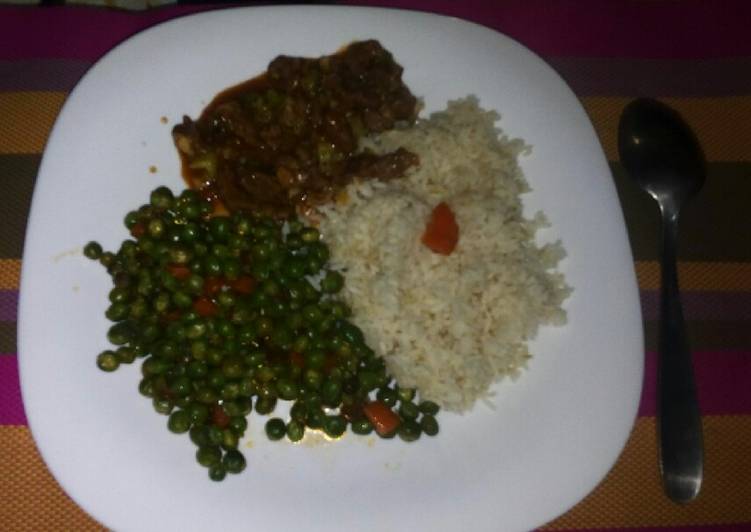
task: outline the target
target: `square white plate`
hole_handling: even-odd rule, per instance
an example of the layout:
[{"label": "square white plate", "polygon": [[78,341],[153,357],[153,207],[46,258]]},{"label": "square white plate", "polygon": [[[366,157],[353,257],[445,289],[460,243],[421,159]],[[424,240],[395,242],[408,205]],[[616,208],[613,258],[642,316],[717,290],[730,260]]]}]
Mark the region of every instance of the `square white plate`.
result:
[{"label": "square white plate", "polygon": [[[338,7],[272,7],[219,10],[174,20],[139,33],[110,52],[88,72],[67,100],[47,145],[34,194],[23,261],[19,326],[20,369],[24,402],[33,435],[50,470],[71,497],[103,524],[118,530],[205,530],[512,531],[536,527],[566,511],[596,486],[617,459],[631,429],[640,396],[643,365],[642,326],[633,264],[619,203],[603,153],[588,118],[574,94],[550,67],[520,44],[492,30],[456,19],[405,11]],[[95,355],[106,347],[108,275],[79,253],[84,242],[96,239],[112,250],[127,236],[121,220],[128,210],[147,201],[149,191],[161,184],[182,189],[179,161],[171,140],[170,129],[185,114],[195,116],[222,89],[259,73],[279,53],[314,56],[331,53],[352,40],[377,38],[405,68],[405,81],[431,111],[444,107],[448,100],[475,93],[484,107],[500,111],[502,129],[534,146],[532,154],[520,162],[533,191],[524,197],[526,213],[544,210],[553,224],[540,237],[563,240],[569,256],[560,266],[575,291],[566,304],[570,322],[563,328],[545,328],[531,347],[535,356],[519,382],[498,384],[494,410],[480,404],[465,416],[441,414],[441,434],[412,444],[348,436],[339,441],[310,446],[268,441],[262,434],[262,419],[251,415],[249,437],[243,444],[249,467],[244,473],[213,484],[195,461],[192,443],[165,430],[166,422],[136,390],[140,375],[135,366],[107,375],[95,368]]]}]

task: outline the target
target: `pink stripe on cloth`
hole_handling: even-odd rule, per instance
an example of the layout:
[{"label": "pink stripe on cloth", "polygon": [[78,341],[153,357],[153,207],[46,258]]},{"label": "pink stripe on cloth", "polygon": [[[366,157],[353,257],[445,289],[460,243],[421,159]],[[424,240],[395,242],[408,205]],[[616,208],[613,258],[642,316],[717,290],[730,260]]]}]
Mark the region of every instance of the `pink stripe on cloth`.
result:
[{"label": "pink stripe on cloth", "polygon": [[17,357],[10,354],[0,355],[0,425],[26,425],[27,421],[22,402],[18,372]]},{"label": "pink stripe on cloth", "polygon": [[590,532],[606,530],[609,532],[699,532],[742,532],[751,530],[751,523],[734,523],[736,524],[718,525],[701,525],[693,526],[689,525],[683,526],[649,527],[627,528],[611,528],[603,529],[599,528],[595,529],[554,529],[558,532]]},{"label": "pink stripe on cloth", "polygon": [[[420,10],[455,16],[480,23],[506,33],[544,56],[567,56],[693,59],[723,57],[739,57],[751,55],[751,39],[747,39],[747,24],[751,16],[751,4],[740,0],[728,0],[719,5],[701,0],[686,0],[679,2],[648,2],[584,0],[509,0],[503,3],[481,0],[356,0],[345,4],[375,5]],[[129,13],[87,7],[31,8],[0,8],[0,59],[61,58],[95,60],[127,37],[151,25],[178,16],[215,7],[207,6],[179,6],[136,13]]]},{"label": "pink stripe on cloth", "polygon": [[[751,351],[704,351],[693,353],[693,362],[700,407],[702,415],[751,415],[751,394],[748,387],[751,382]],[[657,352],[651,351],[646,353],[645,366],[645,379],[638,416],[656,416]]]}]

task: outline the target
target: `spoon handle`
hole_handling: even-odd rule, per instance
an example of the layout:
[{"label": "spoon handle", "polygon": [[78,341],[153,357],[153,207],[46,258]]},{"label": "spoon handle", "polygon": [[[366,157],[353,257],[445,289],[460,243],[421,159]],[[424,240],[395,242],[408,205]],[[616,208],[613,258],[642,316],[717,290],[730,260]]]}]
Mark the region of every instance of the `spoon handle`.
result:
[{"label": "spoon handle", "polygon": [[658,433],[663,483],[666,494],[675,502],[687,503],[699,494],[703,473],[703,442],[701,418],[697,398],[690,352],[687,340],[679,292],[676,259],[678,209],[664,209],[663,214],[661,311],[659,345],[658,380]]}]

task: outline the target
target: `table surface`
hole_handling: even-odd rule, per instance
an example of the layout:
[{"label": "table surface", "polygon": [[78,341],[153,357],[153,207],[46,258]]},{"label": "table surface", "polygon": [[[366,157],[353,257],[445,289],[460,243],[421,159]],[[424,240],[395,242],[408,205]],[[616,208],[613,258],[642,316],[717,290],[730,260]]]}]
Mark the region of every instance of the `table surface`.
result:
[{"label": "table surface", "polygon": [[[638,417],[623,453],[605,480],[583,501],[543,529],[564,530],[638,528],[652,530],[751,530],[751,349],[751,217],[746,206],[751,196],[751,40],[748,36],[751,10],[745,2],[604,2],[588,0],[486,2],[438,0],[361,2],[365,4],[402,7],[453,15],[492,27],[520,41],[543,57],[565,78],[582,102],[600,136],[623,207],[635,261],[646,333],[646,375]],[[0,530],[101,530],[59,487],[38,454],[27,425],[18,382],[16,328],[19,276],[27,215],[45,140],[65,98],[89,66],[121,40],[158,22],[204,8],[176,6],[135,13],[87,7],[0,7],[0,181],[5,202],[0,211],[0,501]],[[656,335],[659,281],[656,207],[627,180],[616,149],[617,120],[624,105],[636,96],[654,96],[674,106],[695,130],[707,157],[708,177],[704,191],[684,210],[679,271],[703,417],[706,450],[704,487],[698,499],[685,507],[673,504],[663,496],[658,475],[655,430]]]}]

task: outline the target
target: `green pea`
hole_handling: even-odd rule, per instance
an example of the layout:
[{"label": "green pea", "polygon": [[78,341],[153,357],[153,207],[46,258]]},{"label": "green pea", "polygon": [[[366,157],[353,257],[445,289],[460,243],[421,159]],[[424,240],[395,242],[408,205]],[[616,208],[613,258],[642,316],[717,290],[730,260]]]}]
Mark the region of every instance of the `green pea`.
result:
[{"label": "green pea", "polygon": [[209,467],[208,472],[209,477],[212,481],[216,481],[218,482],[224,480],[227,472],[226,467],[222,464],[216,464]]},{"label": "green pea", "polygon": [[148,377],[144,377],[139,383],[139,392],[143,395],[147,397],[153,397],[154,393],[154,384],[153,379]]},{"label": "green pea", "polygon": [[247,419],[243,416],[234,416],[230,418],[229,426],[236,434],[240,435],[244,434],[247,429],[248,425]]},{"label": "green pea", "polygon": [[222,443],[223,437],[223,430],[216,425],[212,425],[208,427],[208,434],[207,432],[209,443],[212,445],[218,446]]},{"label": "green pea", "polygon": [[134,336],[133,326],[129,321],[124,321],[115,324],[110,328],[107,334],[108,339],[112,344],[119,345],[123,345],[129,342]]},{"label": "green pea", "polygon": [[106,268],[110,268],[114,264],[115,260],[115,255],[110,252],[103,252],[99,257],[99,263]]},{"label": "green pea", "polygon": [[318,370],[311,368],[306,369],[303,375],[303,379],[305,386],[309,389],[313,390],[317,390],[321,387],[323,379],[322,373]]},{"label": "green pea", "polygon": [[309,428],[314,429],[318,429],[322,428],[326,420],[326,415],[324,411],[320,408],[312,408],[308,407],[308,413],[306,419],[306,423]]},{"label": "green pea", "polygon": [[240,390],[241,386],[239,382],[228,382],[221,388],[221,396],[223,400],[231,400],[235,399],[240,396]]},{"label": "green pea", "polygon": [[163,210],[171,209],[174,201],[174,197],[170,189],[164,186],[160,186],[152,191],[150,195],[150,202],[153,207]]},{"label": "green pea", "polygon": [[221,450],[218,446],[210,445],[208,446],[200,446],[196,453],[196,459],[199,464],[205,467],[210,467],[219,463],[221,459]]},{"label": "green pea", "polygon": [[399,427],[397,431],[400,438],[405,441],[409,442],[416,441],[420,437],[422,430],[419,424],[413,419],[409,419],[402,422]]},{"label": "green pea", "polygon": [[399,409],[399,413],[401,417],[405,420],[414,420],[418,417],[420,412],[418,407],[412,402],[406,402],[402,401]]},{"label": "green pea", "polygon": [[307,244],[311,243],[316,242],[320,239],[320,234],[318,230],[314,228],[310,227],[305,227],[300,233],[300,237],[303,242]]},{"label": "green pea", "polygon": [[278,395],[281,399],[288,400],[295,400],[297,396],[298,392],[298,388],[295,383],[288,379],[279,379],[276,384],[277,388]]},{"label": "green pea", "polygon": [[211,405],[215,404],[218,399],[217,393],[212,388],[207,387],[196,390],[195,395],[195,400],[200,403],[207,405]]},{"label": "green pea", "polygon": [[195,424],[189,431],[189,436],[192,442],[196,445],[200,447],[207,446],[210,442],[208,436],[208,427],[204,425],[200,426]]},{"label": "green pea", "polygon": [[226,450],[233,450],[237,449],[239,443],[239,439],[237,434],[230,428],[225,428],[222,432],[222,439],[221,446]]},{"label": "green pea", "polygon": [[119,358],[115,352],[110,350],[106,350],[101,353],[97,356],[96,362],[99,369],[106,372],[112,372],[119,368],[120,362]]},{"label": "green pea", "polygon": [[228,473],[237,474],[243,471],[246,467],[246,460],[243,455],[239,451],[235,450],[229,450],[225,455],[222,460],[222,464]]},{"label": "green pea", "polygon": [[174,407],[174,403],[172,400],[165,398],[161,398],[155,397],[152,402],[153,408],[157,413],[165,415],[169,415]]},{"label": "green pea", "polygon": [[256,402],[255,408],[257,413],[261,415],[267,415],[274,411],[277,401],[276,397],[271,397],[267,398],[259,398]]},{"label": "green pea", "polygon": [[373,430],[373,425],[369,420],[365,418],[354,420],[351,425],[353,433],[360,435],[366,435],[370,434]]},{"label": "green pea", "polygon": [[105,312],[105,316],[112,321],[119,321],[125,319],[128,315],[130,310],[128,304],[119,302],[111,304]]},{"label": "green pea", "polygon": [[274,441],[279,440],[286,434],[286,428],[285,424],[283,420],[279,418],[272,418],[266,422],[265,426],[265,430],[266,434],[270,440]]},{"label": "green pea", "polygon": [[335,380],[328,378],[323,384],[321,388],[321,397],[326,404],[332,406],[336,406],[341,399],[342,389],[341,383]]},{"label": "green pea", "polygon": [[316,305],[309,304],[302,308],[302,312],[303,318],[307,323],[314,324],[320,323],[323,319],[323,314],[320,308]]},{"label": "green pea", "polygon": [[398,397],[400,401],[408,402],[413,400],[415,395],[415,390],[411,388],[404,388],[398,387],[397,390]]},{"label": "green pea", "polygon": [[439,426],[437,421],[433,415],[425,414],[421,417],[419,424],[422,430],[426,435],[431,436],[435,436],[439,431]]},{"label": "green pea", "polygon": [[186,397],[192,391],[192,387],[190,379],[186,376],[180,376],[171,384],[170,388],[176,396],[181,397]]},{"label": "green pea", "polygon": [[376,393],[376,398],[387,406],[392,407],[396,405],[398,399],[398,395],[396,391],[389,388],[382,388]]},{"label": "green pea", "polygon": [[431,416],[435,416],[440,410],[440,406],[434,402],[427,400],[423,400],[419,405],[419,409],[421,413],[426,414]]},{"label": "green pea", "polygon": [[174,433],[185,433],[191,428],[191,418],[189,413],[184,410],[177,410],[170,415],[168,421],[168,429]]},{"label": "green pea", "polygon": [[323,427],[324,431],[329,437],[336,438],[340,437],[345,431],[347,426],[347,422],[343,416],[337,415],[327,416],[324,422]]},{"label": "green pea", "polygon": [[269,318],[265,317],[261,317],[256,321],[255,325],[259,336],[264,337],[268,337],[271,333],[274,327],[273,321]]},{"label": "green pea", "polygon": [[192,422],[196,424],[200,424],[205,423],[208,419],[210,414],[208,406],[204,404],[194,402],[189,405],[186,409],[189,415]]},{"label": "green pea", "polygon": [[328,271],[325,276],[321,281],[320,285],[323,292],[333,294],[339,292],[343,288],[344,284],[344,279],[340,272],[332,271]]},{"label": "green pea", "polygon": [[137,354],[133,348],[124,346],[117,349],[116,353],[119,362],[123,364],[129,364],[135,361]]},{"label": "green pea", "polygon": [[295,420],[291,420],[286,427],[286,434],[288,439],[293,442],[297,442],[301,440],[304,436],[305,430],[305,424]]},{"label": "green pea", "polygon": [[165,236],[166,228],[166,224],[161,218],[155,218],[150,220],[147,227],[147,231],[149,236],[155,239],[160,239]]},{"label": "green pea", "polygon": [[99,260],[103,252],[103,250],[100,244],[94,241],[91,241],[84,246],[83,253],[86,257],[92,260]]},{"label": "green pea", "polygon": [[294,403],[290,409],[290,415],[291,419],[300,423],[305,423],[307,416],[307,405],[302,401],[299,400]]},{"label": "green pea", "polygon": [[324,242],[320,241],[314,243],[309,246],[309,254],[318,259],[321,263],[325,263],[329,260],[330,256],[330,252],[328,246]]},{"label": "green pea", "polygon": [[364,391],[368,392],[374,389],[378,386],[378,377],[375,373],[368,371],[361,371],[357,376],[360,388]]},{"label": "green pea", "polygon": [[216,277],[222,275],[222,264],[220,259],[214,256],[209,255],[204,258],[203,263],[203,267],[205,275],[212,276]]}]

